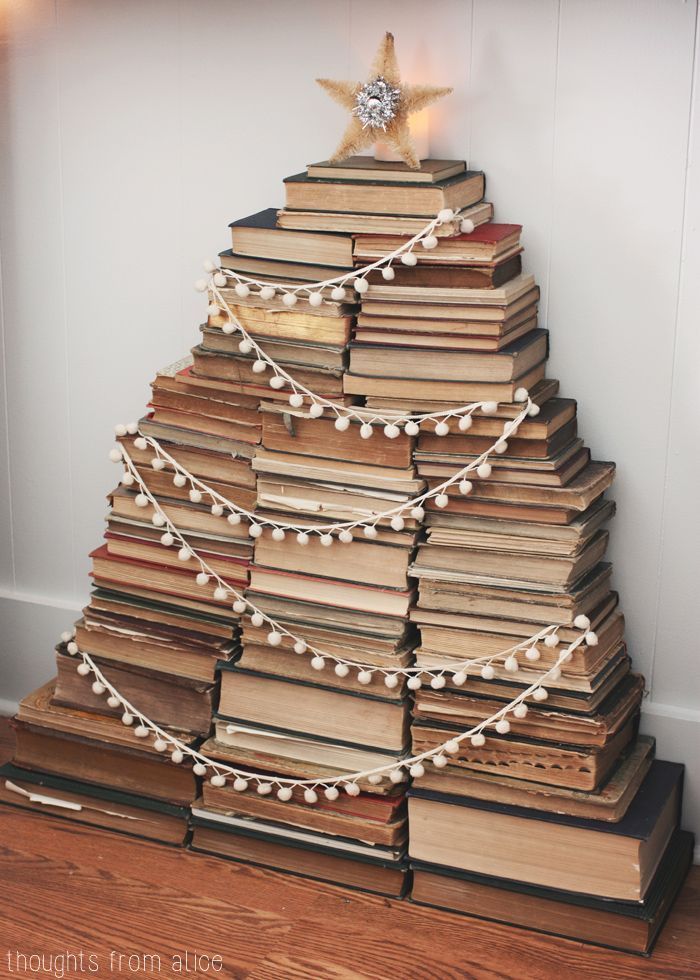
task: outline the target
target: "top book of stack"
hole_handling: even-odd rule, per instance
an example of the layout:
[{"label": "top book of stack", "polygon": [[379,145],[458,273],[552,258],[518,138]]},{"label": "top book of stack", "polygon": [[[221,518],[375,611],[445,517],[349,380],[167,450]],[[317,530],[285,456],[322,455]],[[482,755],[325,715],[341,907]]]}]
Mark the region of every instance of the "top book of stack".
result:
[{"label": "top book of stack", "polygon": [[[422,230],[427,222],[445,208],[462,212],[460,217],[468,217],[477,225],[492,219],[492,206],[483,202],[485,185],[484,174],[479,171],[467,171],[465,161],[439,160],[424,160],[419,170],[411,171],[403,165],[374,160],[369,157],[354,157],[340,165],[324,163],[310,165],[307,171],[285,179],[285,208],[277,215],[280,228],[311,231],[331,231],[351,233],[412,235]],[[434,233],[443,237],[459,232],[459,220],[444,222]]]}]

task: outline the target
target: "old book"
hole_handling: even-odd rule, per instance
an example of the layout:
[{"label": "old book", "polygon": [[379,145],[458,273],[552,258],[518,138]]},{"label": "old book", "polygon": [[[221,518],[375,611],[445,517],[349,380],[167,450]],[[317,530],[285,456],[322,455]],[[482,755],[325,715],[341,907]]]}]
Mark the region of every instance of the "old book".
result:
[{"label": "old book", "polygon": [[[346,366],[347,357],[344,347],[317,344],[304,341],[273,340],[265,343],[265,353],[278,363],[293,367],[311,368],[329,372],[341,370]],[[240,336],[226,334],[217,329],[205,327],[202,331],[202,345],[204,349],[220,353],[237,354],[240,341]]]},{"label": "old book", "polygon": [[[505,454],[492,456],[490,462],[493,477],[497,482],[544,487],[565,487],[590,463],[591,453],[580,438],[575,438],[555,454],[547,458],[530,458],[511,456],[508,449]],[[482,454],[465,455],[450,458],[436,454],[416,454],[417,472],[427,479],[435,478],[442,480],[449,478],[454,472],[471,463],[476,463]]]},{"label": "old book", "polygon": [[339,607],[359,613],[364,612],[386,617],[403,618],[407,615],[413,595],[412,589],[390,589],[386,587],[374,587],[301,573],[261,567],[254,564],[251,568],[250,587],[256,593],[277,595],[288,599],[305,601],[312,597],[315,605]]},{"label": "old book", "polygon": [[[21,701],[15,721],[16,747],[13,761],[17,766],[167,801],[182,806],[188,805],[195,796],[196,782],[191,766],[185,763],[175,766],[153,747],[152,742],[135,738],[131,729],[123,725],[121,720],[75,709],[64,708],[51,704],[55,686],[51,683],[33,692]],[[171,731],[173,735],[187,744],[192,744],[192,736],[178,730]]]},{"label": "old book", "polygon": [[[437,249],[416,249],[415,254],[419,265],[450,265],[492,263],[519,246],[522,225],[488,222],[476,228],[474,232],[467,234],[462,233],[443,240]],[[354,254],[355,260],[371,262],[396,250],[407,239],[397,236],[375,235],[357,235],[354,242]]]},{"label": "old book", "polygon": [[448,333],[410,331],[404,332],[391,328],[392,318],[370,318],[376,321],[388,321],[389,327],[384,323],[379,323],[372,326],[358,326],[355,330],[354,337],[358,344],[366,345],[371,344],[381,345],[386,344],[417,348],[434,348],[442,350],[497,351],[537,328],[537,316],[528,311],[527,315],[513,319],[512,326],[501,337],[492,337],[473,334],[462,335],[456,332]]},{"label": "old book", "polygon": [[226,386],[211,382],[205,385],[191,383],[191,366],[187,365],[174,374],[159,373],[151,384],[152,394],[151,405],[178,411],[197,413],[208,416],[226,419],[240,423],[255,424],[258,420],[258,400],[252,397],[232,392]]},{"label": "old book", "polygon": [[429,185],[408,182],[358,181],[311,178],[304,173],[285,178],[285,209],[333,211],[390,215],[423,216],[430,220],[443,208],[462,209],[482,200],[484,193],[484,176],[482,172],[465,171]]},{"label": "old book", "polygon": [[418,380],[414,378],[382,377],[360,375],[348,372],[343,377],[343,391],[349,395],[369,395],[378,394],[400,398],[412,396],[457,404],[465,404],[470,401],[489,401],[512,402],[518,388],[524,387],[528,389],[543,378],[546,366],[544,360],[511,381],[495,382],[478,382],[447,380]]},{"label": "old book", "polygon": [[[444,402],[439,400],[419,398],[412,394],[403,398],[399,398],[377,394],[368,396],[365,401],[365,406],[374,409],[381,409],[383,413],[393,411],[402,416],[409,410],[413,413],[420,414],[430,414],[444,411]],[[544,378],[529,388],[530,400],[540,407],[557,394],[559,387],[559,383],[556,379]],[[489,418],[493,421],[504,420],[514,420],[522,413],[523,405],[519,402],[503,402],[497,404],[493,415],[481,416],[476,408],[472,417],[475,421],[477,417]]]},{"label": "old book", "polygon": [[388,849],[383,853],[377,845],[345,845],[339,838],[304,835],[301,831],[283,830],[275,825],[258,822],[252,826],[250,821],[229,818],[197,806],[193,811],[193,826],[192,849],[252,864],[393,897],[401,897],[407,885],[407,867],[399,855]]},{"label": "old book", "polygon": [[0,800],[7,804],[84,824],[178,846],[184,845],[187,836],[189,808],[146,797],[44,773],[25,770],[10,764],[0,767]]},{"label": "old book", "polygon": [[415,496],[425,489],[425,481],[416,479],[413,465],[402,467],[375,465],[361,461],[327,459],[293,452],[270,451],[260,447],[253,462],[253,471],[292,480],[312,480],[368,490],[375,488]]},{"label": "old book", "polygon": [[404,705],[383,697],[381,691],[376,697],[365,693],[324,689],[310,684],[265,676],[237,669],[222,669],[219,715],[247,725],[264,726],[277,731],[310,735],[328,741],[336,741],[352,746],[376,748],[400,752],[405,746],[408,733],[408,715]]},{"label": "old book", "polygon": [[338,278],[344,273],[351,274],[354,267],[340,267],[315,263],[311,264],[292,259],[283,260],[252,256],[240,255],[229,250],[219,253],[220,265],[223,269],[229,269],[245,276],[268,282],[293,281],[306,283]]},{"label": "old book", "polygon": [[295,538],[291,538],[282,549],[271,539],[263,537],[256,542],[255,561],[257,566],[328,577],[348,582],[397,589],[404,591],[409,590],[408,567],[415,536],[403,533],[406,540],[403,545],[390,544],[358,538],[343,547],[342,560],[328,548],[322,545],[318,536],[312,536],[306,545],[300,545]]},{"label": "old book", "polygon": [[409,183],[432,184],[452,176],[466,172],[466,161],[434,159],[421,160],[419,168],[411,169],[402,161],[381,161],[369,156],[354,155],[339,162],[324,161],[307,165],[307,175],[311,178],[329,178],[339,180],[362,180]]},{"label": "old book", "polygon": [[535,330],[498,352],[440,351],[435,349],[417,350],[387,344],[382,346],[353,343],[350,348],[349,370],[358,375],[395,378],[414,378],[419,382],[431,380],[487,382],[507,382],[519,377],[533,368],[546,358],[548,338],[547,330]]},{"label": "old book", "polygon": [[[232,457],[249,462],[254,455],[255,447],[252,443],[237,439],[186,428],[170,423],[156,422],[152,417],[148,416],[139,420],[139,429],[144,436],[151,436],[159,442],[167,442],[189,450],[222,453],[226,453]],[[133,441],[126,443],[130,456],[133,448]],[[189,380],[196,384],[197,379],[190,375]],[[176,458],[181,461],[179,454]],[[151,453],[148,458],[153,458]]]},{"label": "old book", "polygon": [[469,801],[415,789],[409,791],[410,853],[414,859],[494,877],[633,903],[643,900],[678,821],[681,796],[683,767],[677,764],[655,761],[623,820],[616,824],[545,813],[535,814],[530,810],[474,800]]},{"label": "old book", "polygon": [[193,608],[188,609],[173,605],[165,601],[155,601],[98,588],[92,591],[89,604],[83,611],[86,618],[103,622],[115,622],[132,621],[137,624],[136,628],[148,629],[152,627],[159,629],[171,627],[178,630],[186,630],[191,636],[194,643],[201,638],[211,643],[213,651],[218,650],[220,642],[227,643],[236,636],[228,616],[219,616],[215,611],[197,611]]},{"label": "old book", "polygon": [[[389,214],[359,213],[351,211],[331,211],[284,209],[277,213],[277,223],[280,228],[316,232],[343,232],[351,234],[382,234],[406,236],[413,236],[423,231],[427,223],[425,217],[398,216]],[[493,213],[493,205],[483,201],[462,210],[460,216],[453,221],[445,222],[434,230],[436,237],[449,237],[459,233],[461,220],[468,218],[477,226],[491,220]]]},{"label": "old book", "polygon": [[423,789],[481,800],[522,807],[529,809],[616,823],[623,818],[648,772],[654,757],[655,745],[653,738],[638,735],[623,753],[608,779],[594,793],[563,787],[547,786],[537,782],[511,778],[506,775],[473,771],[448,767],[442,770],[427,770],[420,784]]},{"label": "old book", "polygon": [[[109,555],[126,558],[138,562],[144,562],[175,569],[182,570],[182,563],[178,556],[178,550],[172,547],[163,546],[159,540],[151,541],[127,535],[116,534],[109,529],[105,535],[106,546]],[[197,546],[197,552],[207,563],[214,573],[219,574],[224,578],[239,581],[245,580],[249,563],[249,556],[241,557],[227,553],[225,539],[222,550],[218,548],[216,540],[202,539]]]},{"label": "old book", "polygon": [[[210,729],[215,689],[213,682],[201,681],[131,663],[127,664],[96,656],[92,658],[108,681],[132,704],[137,704],[143,713],[161,726],[178,728],[193,735],[207,735]],[[60,648],[56,658],[57,675],[52,703],[59,706],[78,709],[121,718],[123,708],[110,708],[105,697],[94,693],[91,684],[77,674],[75,660]]]},{"label": "old book", "polygon": [[413,882],[411,900],[417,904],[455,911],[627,952],[648,955],[684,880],[692,859],[694,842],[693,835],[677,830],[672,837],[649,887],[644,903],[631,903],[579,896],[572,893],[524,885],[502,879],[448,869],[412,860]]},{"label": "old book", "polygon": [[[286,515],[303,515],[325,521],[331,519],[345,522],[353,520],[368,520],[411,500],[411,493],[399,490],[375,489],[369,486],[349,486],[344,483],[329,483],[316,479],[276,478],[264,475],[266,470],[262,469],[258,484],[258,507]],[[390,517],[377,518],[378,536],[384,538],[384,531],[390,524]],[[405,527],[410,530],[418,529],[418,522],[411,518],[406,518]]]},{"label": "old book", "polygon": [[[337,318],[346,319],[356,312],[358,300],[357,296],[349,285],[345,301],[336,301],[330,298],[330,292],[325,295],[321,304],[316,307],[309,302],[309,295],[307,291],[300,291],[297,295],[297,302],[294,308],[295,312],[314,315],[317,319],[321,318],[332,319]],[[267,299],[262,298],[257,290],[252,290],[244,297],[238,295],[231,281],[229,286],[220,287],[216,297],[213,293],[209,294],[212,301],[217,300],[217,305],[224,305],[230,309],[234,306],[262,311],[275,310],[288,312],[288,307],[283,304],[282,291],[277,291],[274,297]],[[282,286],[293,287],[298,283],[293,280],[287,280]]]},{"label": "old book", "polygon": [[245,595],[271,618],[312,624],[321,627],[338,627],[376,635],[377,637],[400,640],[404,638],[408,630],[407,619],[403,616],[389,615],[370,610],[323,603],[311,599],[312,593],[305,592],[305,598],[283,595],[273,591],[259,591],[249,588]]},{"label": "old book", "polygon": [[[252,560],[253,540],[235,539],[220,535],[204,534],[190,531],[182,534],[183,540],[193,551],[208,550],[214,554],[244,562]],[[129,520],[110,514],[107,521],[107,530],[105,538],[118,538],[125,542],[129,541],[138,546],[158,544],[162,546],[163,529],[135,520]],[[234,488],[233,496],[238,497],[239,488]]]},{"label": "old book", "polygon": [[500,335],[503,331],[503,324],[526,310],[530,315],[539,300],[540,292],[531,277],[519,276],[498,290],[462,290],[462,296],[458,299],[445,290],[441,296],[432,298],[425,296],[416,297],[407,292],[410,287],[402,287],[404,295],[398,296],[386,292],[386,287],[375,286],[364,295],[362,302],[362,315],[390,318],[396,318],[398,323],[418,320],[435,321],[442,325],[449,321],[461,324],[461,330],[490,335]]},{"label": "old book", "polygon": [[475,308],[492,307],[503,309],[525,299],[530,303],[536,288],[534,277],[528,274],[521,274],[511,279],[503,285],[496,288],[479,288],[455,286],[390,284],[383,281],[372,286],[367,295],[373,300],[379,300],[394,303],[403,301],[413,306],[424,302],[428,305],[437,303],[466,306],[470,309]]},{"label": "old book", "polygon": [[[282,340],[311,341],[321,344],[344,345],[349,341],[354,318],[350,316],[338,317],[319,316],[312,312],[272,308],[245,306],[229,302],[229,308],[238,321],[251,336],[258,338],[274,338]],[[207,323],[210,327],[220,329],[229,319],[228,315],[209,316]]]},{"label": "old book", "polygon": [[283,230],[277,223],[277,209],[270,208],[230,223],[233,253],[257,257],[311,263],[322,263],[343,268],[353,266],[353,242],[349,235],[324,232],[303,232]]},{"label": "old book", "polygon": [[[201,503],[197,504],[189,501],[161,497],[158,501],[160,508],[169,520],[186,536],[188,533],[210,535],[214,538],[223,537],[245,540],[248,536],[245,526],[233,525],[211,513],[210,507]],[[150,504],[146,507],[140,507],[135,504],[135,493],[122,486],[114,490],[110,496],[111,516],[134,521],[141,521],[151,519],[155,510]]]},{"label": "old book", "polygon": [[[193,371],[202,378],[216,378],[240,385],[242,390],[246,391],[254,387],[262,393],[264,389],[260,384],[260,376],[253,371],[254,358],[250,356],[221,354],[208,351],[201,346],[193,348],[194,366]],[[342,383],[340,371],[323,371],[317,368],[300,367],[293,372],[295,381],[327,397],[342,394]],[[267,392],[273,393],[268,386]],[[288,399],[288,392],[284,397]]]},{"label": "old book", "polygon": [[[520,249],[516,248],[496,262],[470,265],[440,265],[424,266],[418,265],[410,269],[402,265],[396,264],[393,282],[397,286],[405,285],[415,287],[423,286],[431,290],[435,288],[482,288],[486,289],[500,287],[521,273],[522,267]],[[366,278],[371,285],[381,284],[385,282],[380,270],[376,269],[369,272]]]},{"label": "old book", "polygon": [[[450,462],[459,461],[462,455],[468,459],[478,456],[487,451],[502,434],[503,423],[493,426],[502,430],[495,433],[469,434],[451,432],[446,436],[438,436],[428,430],[420,433],[417,449],[417,459],[422,460],[438,459],[441,457]],[[528,460],[551,458],[564,449],[577,437],[577,418],[572,418],[543,438],[533,438],[532,429],[528,432],[527,424],[523,422],[514,435],[508,437],[508,460],[513,457]],[[478,421],[473,422],[470,429],[479,428]],[[525,435],[520,433],[524,427]]]}]

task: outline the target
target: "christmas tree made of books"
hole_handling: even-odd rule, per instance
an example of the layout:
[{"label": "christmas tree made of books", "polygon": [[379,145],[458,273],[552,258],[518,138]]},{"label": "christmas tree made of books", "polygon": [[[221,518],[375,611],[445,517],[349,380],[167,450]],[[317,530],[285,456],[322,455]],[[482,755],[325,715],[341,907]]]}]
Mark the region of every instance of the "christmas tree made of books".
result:
[{"label": "christmas tree made of books", "polygon": [[[391,35],[386,35],[368,83],[321,82],[352,114],[337,156],[285,181],[286,205],[231,223],[232,242],[196,285],[208,298],[207,318],[191,356],[157,373],[147,413],[138,423],[119,425],[111,456],[122,472],[112,493],[104,542],[93,554],[93,591],[83,616],[57,647],[57,677],[23,700],[16,720],[17,752],[0,785],[5,802],[246,862],[511,923],[640,952],[648,950],[681,883],[692,852],[692,837],[678,829],[683,767],[654,759],[654,742],[637,734],[644,679],[632,672],[606,551],[614,464],[594,461],[577,433],[576,406],[546,374],[548,334],[538,326],[538,287],[521,269],[520,225],[494,222],[483,173],[467,171],[464,161],[416,159],[407,117],[447,90],[401,84]],[[379,137],[399,150],[405,162],[381,162],[356,154]]]}]

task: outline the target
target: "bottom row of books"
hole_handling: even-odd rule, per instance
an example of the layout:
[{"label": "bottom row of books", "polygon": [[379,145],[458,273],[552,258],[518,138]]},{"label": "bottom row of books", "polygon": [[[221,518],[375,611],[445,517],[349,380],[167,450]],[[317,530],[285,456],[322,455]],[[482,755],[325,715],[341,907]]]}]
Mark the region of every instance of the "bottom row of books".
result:
[{"label": "bottom row of books", "polygon": [[[586,792],[573,792],[566,814],[543,810],[521,793],[521,805],[480,799],[477,776],[472,797],[417,785],[381,796],[366,792],[332,801],[321,799],[313,808],[197,781],[190,767],[169,765],[157,752],[134,749],[133,740],[119,737],[119,719],[103,718],[88,740],[70,727],[69,715],[51,703],[52,684],[24,700],[18,721],[15,762],[0,769],[0,800],[9,804],[229,859],[439,908],[638,953],[648,953],[679,890],[693,855],[693,836],[679,829],[683,766],[653,759],[654,741],[642,737],[602,793],[611,808],[607,819],[590,819],[586,814]],[[621,820],[611,815],[636,777],[640,785]],[[149,796],[140,795],[138,784],[148,786]],[[256,752],[252,729],[249,752]]]}]

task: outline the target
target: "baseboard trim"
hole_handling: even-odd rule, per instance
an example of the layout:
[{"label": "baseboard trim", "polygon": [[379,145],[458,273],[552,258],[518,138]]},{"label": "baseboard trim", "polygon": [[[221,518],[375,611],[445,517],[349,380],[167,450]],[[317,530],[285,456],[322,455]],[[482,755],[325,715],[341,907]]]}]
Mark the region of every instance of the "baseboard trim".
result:
[{"label": "baseboard trim", "polygon": [[0,601],[13,601],[30,604],[34,604],[55,609],[64,609],[71,612],[80,612],[83,606],[80,602],[32,593],[19,591],[7,588],[0,587]]}]

